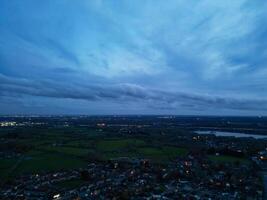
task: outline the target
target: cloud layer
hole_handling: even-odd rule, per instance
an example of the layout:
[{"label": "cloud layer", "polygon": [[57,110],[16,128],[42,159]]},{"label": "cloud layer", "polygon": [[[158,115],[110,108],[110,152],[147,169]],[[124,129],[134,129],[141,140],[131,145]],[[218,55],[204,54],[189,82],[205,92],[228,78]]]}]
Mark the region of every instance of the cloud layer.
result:
[{"label": "cloud layer", "polygon": [[[126,114],[206,114],[263,115],[267,114],[267,39],[266,2],[259,0],[251,1],[247,0],[225,1],[218,2],[207,0],[197,2],[193,0],[185,1],[140,1],[129,2],[123,1],[71,1],[57,2],[50,0],[41,3],[33,0],[19,1],[2,0],[0,6],[0,109],[4,113],[39,113],[41,107],[47,107],[48,113]],[[8,103],[10,109],[5,108]]]},{"label": "cloud layer", "polygon": [[125,103],[129,103],[134,101],[143,104],[145,104],[149,107],[155,109],[175,110],[181,107],[199,110],[203,110],[207,108],[212,108],[216,109],[221,108],[237,110],[246,110],[267,111],[267,99],[242,99],[222,97],[213,95],[213,96],[195,94],[178,92],[169,92],[162,90],[149,89],[138,85],[128,84],[104,85],[79,85],[79,86],[63,82],[43,81],[35,81],[24,79],[11,78],[0,74],[0,81],[1,85],[0,88],[2,96],[27,95],[31,96],[46,97],[58,99],[66,99],[92,101],[115,101],[113,102],[122,101]]}]

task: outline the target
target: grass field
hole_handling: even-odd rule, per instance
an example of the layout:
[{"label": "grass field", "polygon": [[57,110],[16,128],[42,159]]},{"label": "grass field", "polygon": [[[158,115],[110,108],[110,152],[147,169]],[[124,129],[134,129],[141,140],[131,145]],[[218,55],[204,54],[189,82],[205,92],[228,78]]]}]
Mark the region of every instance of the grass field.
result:
[{"label": "grass field", "polygon": [[131,152],[122,151],[120,152],[104,152],[102,153],[104,161],[105,160],[113,159],[121,157],[138,158],[139,156],[139,154],[135,152],[129,151]]},{"label": "grass field", "polygon": [[146,144],[143,140],[135,139],[115,139],[111,140],[108,140],[98,141],[96,145],[97,150],[102,151],[118,151],[116,150],[132,147],[142,146]]},{"label": "grass field", "polygon": [[16,174],[29,173],[37,173],[41,171],[48,171],[64,169],[72,169],[86,166],[86,162],[80,159],[74,157],[66,156],[62,156],[62,154],[55,154],[57,153],[49,154],[44,153],[31,157],[32,156],[25,157],[17,167],[15,171],[14,172],[15,176]]},{"label": "grass field", "polygon": [[248,163],[249,161],[245,159],[236,157],[228,156],[221,155],[219,156],[211,155],[213,156],[209,156],[209,159],[215,162],[226,162],[233,163],[237,162],[242,163]]},{"label": "grass field", "polygon": [[143,147],[145,148],[140,148],[138,149],[138,153],[142,156],[146,158],[154,159],[154,160],[158,161],[162,160],[162,161],[177,157],[178,156],[183,156],[188,152],[186,149],[175,147],[163,147],[159,148],[151,147]]},{"label": "grass field", "polygon": [[9,168],[16,162],[16,159],[14,158],[9,159],[11,158],[5,158],[7,159],[0,159],[0,169],[4,169]]},{"label": "grass field", "polygon": [[139,158],[148,158],[153,159],[158,161],[163,160],[167,160],[171,158],[173,158],[177,156],[182,156],[186,154],[187,150],[182,148],[174,147],[163,147],[159,148],[155,147],[148,147],[144,140],[137,139],[114,139],[110,140],[106,140],[98,141],[96,144],[96,149],[97,151],[102,153],[103,157],[106,159],[121,157]]},{"label": "grass field", "polygon": [[6,158],[4,159],[0,159],[0,177],[6,179],[7,176],[14,177],[21,174],[28,173],[37,173],[43,171],[50,171],[64,169],[71,169],[83,167],[87,165],[87,161],[75,156],[78,155],[83,155],[83,152],[78,149],[76,153],[74,149],[64,149],[64,151],[70,153],[70,155],[64,154],[60,152],[49,152],[38,150],[33,150],[18,158],[14,159],[10,159]]},{"label": "grass field", "polygon": [[10,158],[6,158],[4,159],[0,159],[0,178],[3,179],[7,177],[8,175],[9,170],[15,165],[17,159],[13,158],[9,159]]},{"label": "grass field", "polygon": [[91,140],[70,140],[72,141],[68,141],[65,145],[71,147],[75,147],[82,148],[80,147],[84,148],[86,147],[87,148],[92,148],[94,142]]},{"label": "grass field", "polygon": [[[23,155],[19,158],[13,159],[0,159],[0,178],[6,178],[8,175],[12,177],[26,173],[37,173],[43,171],[51,171],[63,169],[71,169],[83,167],[87,165],[90,158],[90,156],[99,158],[105,160],[121,157],[140,158],[148,158],[158,162],[164,162],[179,156],[183,156],[188,153],[188,149],[171,146],[158,146],[160,147],[150,146],[143,139],[125,138],[120,138],[104,139],[96,138],[95,140],[89,139],[76,139],[71,140],[70,138],[66,137],[62,140],[58,134],[56,138],[54,138],[50,135],[42,140],[38,138],[33,138],[27,140],[23,139],[18,143],[23,144],[31,143],[34,148]],[[229,156],[209,156],[209,159],[215,162],[228,162],[233,163],[237,162],[244,163],[248,162],[247,160]],[[71,187],[76,184],[80,184],[80,181],[69,181],[71,182],[61,183],[67,187]],[[65,141],[59,146],[51,145],[58,141]]]},{"label": "grass field", "polygon": [[43,147],[41,149],[46,151],[50,151],[54,152],[61,153],[73,156],[84,156],[89,155],[87,154],[91,151],[90,150],[85,148],[72,147],[56,146],[49,146],[51,145]]},{"label": "grass field", "polygon": [[[87,160],[89,155],[96,155],[106,160],[110,159],[124,156],[131,157],[136,157],[136,153],[134,152],[127,151],[127,149],[133,147],[135,148],[145,144],[145,142],[141,140],[135,139],[118,139],[95,141],[95,147],[92,146],[92,140],[74,140],[60,146],[53,146],[52,144],[57,141],[60,136],[58,134],[56,139],[49,135],[43,140],[39,140],[35,138],[27,140],[23,139],[17,142],[21,144],[27,143],[31,143],[34,149],[26,153],[19,158],[15,159],[0,159],[0,177],[3,177],[9,175],[13,177],[20,174],[29,173],[37,173],[43,171],[50,171],[64,169],[69,169],[78,168],[86,166],[88,162]],[[85,147],[84,146],[89,144],[91,148]],[[79,147],[80,144],[83,144],[83,147]],[[68,138],[63,138],[65,142]]]},{"label": "grass field", "polygon": [[188,152],[188,150],[184,148],[172,147],[164,147],[162,150],[164,153],[165,154],[171,157],[176,156],[183,156],[187,154]]}]

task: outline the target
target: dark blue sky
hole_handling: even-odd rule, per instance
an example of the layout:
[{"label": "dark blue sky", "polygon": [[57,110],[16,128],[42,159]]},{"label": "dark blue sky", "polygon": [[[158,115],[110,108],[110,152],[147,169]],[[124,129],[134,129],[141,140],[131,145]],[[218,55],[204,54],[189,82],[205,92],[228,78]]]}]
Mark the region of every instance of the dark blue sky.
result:
[{"label": "dark blue sky", "polygon": [[0,114],[156,114],[239,115],[267,115],[267,2],[262,0],[172,0],[168,1],[140,0],[131,1],[109,0],[105,1],[97,0],[64,0],[60,1],[50,0],[0,0]]}]

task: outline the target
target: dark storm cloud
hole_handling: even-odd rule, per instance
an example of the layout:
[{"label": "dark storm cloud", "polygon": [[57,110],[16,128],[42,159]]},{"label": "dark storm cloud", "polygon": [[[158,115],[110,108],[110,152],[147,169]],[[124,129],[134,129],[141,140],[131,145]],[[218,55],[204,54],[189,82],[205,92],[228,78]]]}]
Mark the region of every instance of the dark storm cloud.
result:
[{"label": "dark storm cloud", "polygon": [[44,80],[42,81],[33,81],[31,80],[14,78],[6,76],[0,74],[0,88],[2,96],[16,95],[16,94],[64,99],[74,99],[90,101],[102,101],[106,100],[119,101],[141,101],[147,103],[156,109],[174,109],[181,107],[194,109],[202,109],[206,107],[235,109],[238,110],[267,110],[267,100],[259,100],[237,99],[209,96],[204,96],[193,94],[178,92],[169,92],[144,88],[140,86],[130,84],[108,85],[95,85],[79,86],[71,84]]}]

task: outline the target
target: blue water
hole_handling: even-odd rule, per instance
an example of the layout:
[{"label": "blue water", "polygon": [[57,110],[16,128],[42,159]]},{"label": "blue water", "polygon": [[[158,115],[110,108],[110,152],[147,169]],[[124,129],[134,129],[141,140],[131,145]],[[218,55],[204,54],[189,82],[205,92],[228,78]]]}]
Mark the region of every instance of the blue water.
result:
[{"label": "blue water", "polygon": [[251,134],[238,133],[232,132],[216,131],[195,131],[195,133],[200,134],[212,134],[218,136],[232,137],[243,138],[251,137],[257,139],[267,139],[267,135],[263,135]]}]

